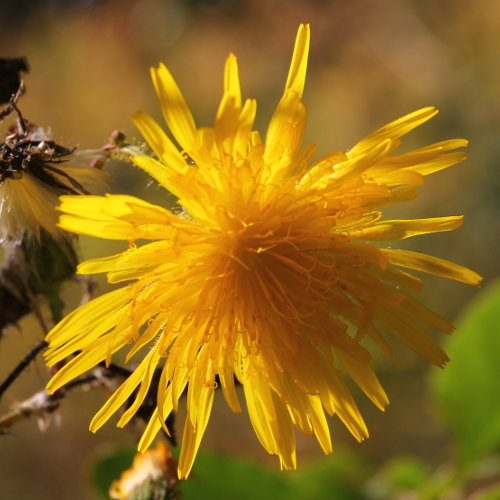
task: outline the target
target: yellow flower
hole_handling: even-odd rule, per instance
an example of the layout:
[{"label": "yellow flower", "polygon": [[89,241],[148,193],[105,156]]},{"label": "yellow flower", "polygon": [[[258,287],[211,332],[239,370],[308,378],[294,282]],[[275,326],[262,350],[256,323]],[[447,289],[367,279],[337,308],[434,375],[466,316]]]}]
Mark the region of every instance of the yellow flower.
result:
[{"label": "yellow flower", "polygon": [[[427,331],[428,327],[451,333],[453,326],[414,298],[423,281],[400,268],[413,269],[477,285],[481,278],[470,270],[441,259],[409,251],[380,249],[372,243],[455,229],[463,223],[460,216],[410,220],[382,220],[380,207],[412,200],[425,176],[466,159],[464,152],[454,150],[468,143],[460,139],[443,141],[402,155],[394,155],[403,135],[437,114],[432,106],[409,114],[370,134],[348,152],[332,151],[314,162],[315,146],[300,147],[306,122],[306,110],[302,100],[309,44],[309,25],[299,29],[285,90],[263,139],[252,129],[256,108],[255,100],[242,101],[235,55],[228,56],[224,76],[224,91],[213,128],[197,128],[183,96],[165,65],[152,69],[152,78],[167,124],[182,149],[181,153],[151,116],[139,112],[133,119],[158,158],[135,156],[133,161],[178,198],[179,210],[170,211],[131,196],[62,196],[60,225],[68,231],[130,242],[130,249],[117,255],[85,262],[78,267],[81,273],[107,272],[110,283],[127,282],[123,287],[98,298],[73,312],[48,334],[47,362],[52,366],[78,352],[52,379],[47,388],[52,392],[131,343],[126,362],[148,345],[141,362],[91,421],[91,431],[97,431],[135,392],[135,400],[122,415],[117,426],[123,427],[139,408],[150,388],[155,370],[163,362],[157,393],[157,407],[138,446],[145,451],[178,403],[181,395],[187,387],[187,411],[179,463],[179,477],[187,478],[209,419],[215,390],[219,384],[231,410],[242,411],[234,380],[241,382],[250,420],[262,445],[269,453],[278,455],[283,469],[296,468],[295,429],[316,437],[325,453],[333,451],[325,413],[337,415],[359,442],[368,436],[367,428],[341,373],[347,373],[380,410],[389,400],[369,364],[371,356],[361,339],[369,337],[382,349],[391,351],[385,336],[394,336],[436,365],[443,366],[448,358]],[[153,241],[136,247],[135,241],[143,239]]]}]

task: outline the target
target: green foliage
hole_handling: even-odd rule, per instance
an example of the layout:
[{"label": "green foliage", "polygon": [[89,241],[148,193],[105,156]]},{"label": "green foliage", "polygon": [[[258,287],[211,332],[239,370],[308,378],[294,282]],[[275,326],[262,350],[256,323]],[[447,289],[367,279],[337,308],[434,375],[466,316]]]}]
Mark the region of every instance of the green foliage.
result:
[{"label": "green foliage", "polygon": [[429,466],[418,458],[410,456],[399,456],[385,463],[374,476],[366,480],[364,491],[367,499],[374,500],[402,499],[409,498],[421,500],[440,500],[448,497],[449,491],[455,491],[454,474],[453,470],[449,468],[442,468],[438,473],[432,472]]},{"label": "green foliage", "polygon": [[415,490],[419,488],[421,484],[421,470],[423,470],[423,464],[415,458],[402,456],[384,464],[378,472],[371,478],[366,481],[365,488],[368,498],[376,500],[381,500],[390,498],[396,494],[412,489]]},{"label": "green foliage", "polygon": [[369,473],[368,468],[358,455],[352,454],[344,450],[336,450],[333,455],[325,456],[318,459],[311,463],[299,465],[298,471],[282,473],[291,485],[295,495],[276,497],[281,499],[320,500],[360,500],[366,498],[362,493],[362,486],[364,481]]},{"label": "green foliage", "polygon": [[360,492],[362,465],[353,456],[338,451],[332,456],[326,457],[291,472],[282,472],[262,467],[240,458],[204,453],[197,457],[192,477],[181,484],[181,490],[184,494],[184,500],[197,500],[201,498],[205,500],[267,500],[360,500],[364,498]]},{"label": "green foliage", "polygon": [[287,483],[285,475],[280,475],[271,470],[267,470],[240,458],[210,453],[198,453],[194,468],[189,479],[181,483],[181,490],[184,495],[184,500],[193,500],[197,499],[210,500],[232,500],[236,498],[240,500],[268,500],[288,498],[292,491],[291,486]]},{"label": "green foliage", "polygon": [[[321,459],[292,472],[281,472],[272,468],[265,468],[242,458],[212,453],[200,452],[197,457],[194,468],[189,479],[179,483],[183,500],[276,500],[362,500],[361,488],[364,466],[359,460],[344,452],[338,451],[333,455]],[[111,483],[120,477],[121,473],[131,465],[134,454],[134,450],[121,450],[114,454],[110,454],[95,463],[92,470],[93,483],[102,498],[109,499],[108,493]],[[149,496],[140,496],[141,500],[150,500]]]},{"label": "green foliage", "polygon": [[500,280],[497,280],[480,295],[465,312],[459,321],[457,330],[446,345],[446,349],[451,359],[449,366],[443,371],[436,372],[432,382],[437,401],[456,443],[459,461],[463,464],[470,464],[479,457],[500,448],[500,399],[499,395],[500,383],[499,369],[500,365]]},{"label": "green foliage", "polygon": [[396,488],[402,490],[417,490],[423,486],[431,473],[426,466],[421,461],[414,457],[398,457],[397,459],[389,463],[385,468],[385,475],[388,481]]}]

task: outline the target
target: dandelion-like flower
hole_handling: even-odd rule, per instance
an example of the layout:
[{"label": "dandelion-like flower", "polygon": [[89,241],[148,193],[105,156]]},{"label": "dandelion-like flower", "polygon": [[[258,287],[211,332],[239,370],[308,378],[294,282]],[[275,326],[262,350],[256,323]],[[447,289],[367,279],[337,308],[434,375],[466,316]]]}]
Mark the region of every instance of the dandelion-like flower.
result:
[{"label": "dandelion-like flower", "polygon": [[[135,398],[117,422],[121,428],[131,419],[147,395],[156,369],[162,367],[157,390],[157,405],[138,446],[145,451],[177,406],[185,389],[187,409],[179,465],[179,477],[187,478],[209,418],[218,385],[232,411],[242,411],[234,381],[241,383],[249,417],[260,442],[269,453],[278,455],[283,469],[296,468],[295,428],[308,435],[314,435],[325,453],[333,451],[325,413],[337,415],[359,442],[369,434],[342,374],[347,373],[380,410],[389,400],[370,366],[370,353],[361,341],[368,336],[383,350],[390,351],[386,336],[394,336],[434,364],[443,366],[448,358],[426,329],[452,332],[452,325],[416,300],[413,295],[421,290],[422,281],[403,269],[417,270],[476,285],[481,277],[466,268],[435,257],[405,250],[383,249],[370,243],[398,240],[422,234],[453,230],[463,224],[460,216],[410,220],[383,220],[380,208],[413,199],[425,176],[465,160],[465,139],[446,140],[405,154],[395,154],[401,137],[436,114],[435,108],[427,107],[403,117],[374,132],[346,152],[334,151],[313,162],[314,145],[301,146],[307,111],[302,101],[309,44],[309,26],[300,27],[285,89],[263,140],[252,128],[257,106],[253,99],[242,102],[236,58],[230,54],[225,65],[223,96],[212,128],[197,128],[182,94],[165,65],[152,69],[152,78],[169,129],[181,147],[180,152],[159,125],[146,113],[135,114],[134,121],[158,158],[137,155],[132,160],[178,198],[179,210],[173,212],[128,195],[62,196],[60,225],[66,230],[103,238],[129,241],[130,249],[120,254],[81,263],[79,273],[106,273],[111,283],[126,282],[124,286],[93,300],[69,315],[48,334],[47,360],[50,366],[76,354],[52,379],[47,388],[52,392],[129,344],[127,363],[142,349],[143,359],[92,420],[91,431],[96,431],[135,393]],[[137,247],[136,240],[152,240]]]}]

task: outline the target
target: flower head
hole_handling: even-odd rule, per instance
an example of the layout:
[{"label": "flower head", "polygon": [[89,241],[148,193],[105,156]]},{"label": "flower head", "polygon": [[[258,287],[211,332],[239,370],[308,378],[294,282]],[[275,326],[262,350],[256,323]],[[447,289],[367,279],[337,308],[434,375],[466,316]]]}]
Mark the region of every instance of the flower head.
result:
[{"label": "flower head", "polygon": [[19,243],[25,234],[29,233],[39,240],[42,228],[53,237],[59,237],[63,234],[57,226],[58,214],[55,209],[59,202],[58,197],[63,194],[88,194],[87,189],[103,188],[108,176],[99,170],[77,165],[73,151],[58,144],[51,139],[49,132],[41,127],[37,127],[20,117],[18,126],[11,128],[5,137],[0,138],[0,243]]},{"label": "flower head", "polygon": [[[326,454],[333,451],[325,413],[337,415],[359,442],[368,436],[367,428],[341,373],[347,373],[380,410],[389,400],[370,366],[370,354],[361,339],[369,336],[380,348],[390,351],[386,336],[394,336],[436,365],[445,365],[447,357],[428,332],[427,327],[450,333],[452,325],[411,296],[420,290],[423,281],[401,268],[418,270],[476,285],[481,279],[476,273],[441,259],[409,251],[382,249],[372,243],[455,229],[462,224],[462,217],[404,220],[383,220],[381,207],[413,199],[425,176],[464,160],[466,140],[447,140],[404,154],[395,154],[403,135],[437,114],[431,106],[412,113],[375,131],[347,152],[333,151],[313,162],[314,145],[301,146],[307,111],[302,101],[309,44],[309,26],[299,28],[286,87],[263,139],[252,129],[257,106],[254,100],[242,101],[235,55],[228,56],[224,76],[224,91],[213,128],[197,128],[182,94],[165,65],[152,69],[152,78],[169,129],[180,146],[180,152],[159,125],[143,112],[133,119],[157,157],[137,156],[132,160],[178,198],[179,211],[171,211],[130,196],[62,196],[60,225],[67,230],[104,238],[128,240],[131,248],[117,255],[85,262],[78,267],[81,273],[107,272],[110,283],[127,282],[120,288],[96,299],[69,315],[48,334],[47,360],[51,366],[78,352],[48,383],[51,392],[131,343],[126,363],[143,348],[144,356],[130,376],[99,411],[90,425],[95,432],[135,393],[135,400],[122,415],[117,426],[125,426],[140,406],[151,386],[156,367],[161,366],[156,409],[138,446],[146,450],[187,387],[187,412],[179,464],[179,477],[187,477],[208,422],[216,389],[219,385],[229,406],[236,412],[242,411],[234,380],[242,384],[247,410],[258,438],[268,452],[279,456],[283,469],[296,467],[294,428],[316,437]],[[138,247],[135,240],[152,240]]]}]

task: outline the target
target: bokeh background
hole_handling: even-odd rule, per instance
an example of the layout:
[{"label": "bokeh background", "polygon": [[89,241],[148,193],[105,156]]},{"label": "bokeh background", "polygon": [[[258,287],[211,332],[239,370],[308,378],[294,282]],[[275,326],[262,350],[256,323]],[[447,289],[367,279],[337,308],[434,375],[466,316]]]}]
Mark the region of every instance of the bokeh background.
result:
[{"label": "bokeh background", "polygon": [[[311,23],[312,41],[305,99],[309,114],[306,142],[316,142],[320,152],[348,148],[376,127],[422,106],[433,105],[442,110],[435,119],[413,132],[406,143],[408,148],[455,137],[470,139],[469,161],[429,177],[417,201],[391,209],[390,216],[415,218],[465,214],[465,225],[455,232],[413,239],[400,246],[446,258],[475,269],[485,277],[485,288],[499,273],[499,131],[500,75],[499,70],[500,28],[500,1],[441,0],[61,0],[57,1],[3,0],[0,4],[0,57],[27,56],[31,70],[25,79],[28,90],[20,105],[26,117],[41,126],[51,127],[55,140],[84,150],[101,147],[115,128],[137,137],[129,115],[143,109],[160,120],[160,113],[149,78],[149,67],[163,61],[172,70],[200,125],[211,126],[222,90],[222,69],[228,52],[237,54],[244,96],[258,98],[258,128],[263,132],[283,89],[298,23]],[[138,431],[116,430],[111,423],[94,436],[87,431],[88,423],[106,394],[97,392],[73,394],[65,400],[55,422],[42,434],[33,419],[17,424],[8,435],[0,436],[0,497],[7,499],[100,499],[90,480],[93,464],[118,446],[133,447]],[[352,453],[365,463],[367,485],[388,462],[402,456],[410,456],[426,464],[430,475],[451,462],[454,453],[449,426],[429,386],[435,371],[413,353],[397,346],[393,359],[376,355],[375,364],[392,403],[383,415],[357,394],[372,437],[358,445],[336,421],[330,422],[338,453]],[[260,447],[245,414],[233,415],[219,400],[201,448],[233,454],[278,470],[279,464]],[[451,320],[457,320],[479,289],[430,277],[422,294],[424,302]],[[25,318],[18,327],[9,329],[0,342],[0,379],[4,378],[17,360],[39,341],[41,334],[32,318]],[[131,165],[114,162],[108,166],[114,192],[135,194],[157,203],[170,203],[163,193]],[[39,390],[48,378],[41,359],[21,377],[2,400],[1,412]],[[120,249],[118,244],[81,238],[81,257],[104,256]],[[299,466],[316,459],[321,452],[312,438],[298,438]],[[78,284],[68,284],[63,293],[69,310],[78,302]],[[462,491],[452,498],[467,498]]]}]

